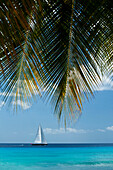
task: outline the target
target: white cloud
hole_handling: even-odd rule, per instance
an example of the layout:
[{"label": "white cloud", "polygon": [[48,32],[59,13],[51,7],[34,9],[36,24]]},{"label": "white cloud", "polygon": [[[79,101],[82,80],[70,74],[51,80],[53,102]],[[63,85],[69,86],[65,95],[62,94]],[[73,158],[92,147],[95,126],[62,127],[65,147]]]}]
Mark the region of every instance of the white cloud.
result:
[{"label": "white cloud", "polygon": [[78,129],[80,130],[72,128],[67,128],[66,132],[67,131],[69,133],[86,133],[90,130]]},{"label": "white cloud", "polygon": [[[19,106],[20,106],[25,110],[30,108],[31,106],[31,104],[26,102],[21,102],[19,99],[17,102],[18,107]],[[4,101],[0,101],[0,110],[4,104],[5,106],[5,102]],[[16,105],[16,102],[12,102],[13,105]]]},{"label": "white cloud", "polygon": [[[17,103],[18,106],[20,106],[25,110],[30,108],[31,107],[31,103],[30,105],[29,103],[18,100]],[[13,105],[16,105],[16,102],[13,102]]]},{"label": "white cloud", "polygon": [[59,129],[55,129],[48,128],[44,129],[44,132],[47,134],[56,134],[65,133],[65,129],[61,128]]},{"label": "white cloud", "polygon": [[78,134],[82,133],[86,133],[90,130],[78,129],[70,128],[66,128],[66,131],[64,128],[56,129],[47,128],[43,130],[45,131],[44,132],[47,134],[57,134],[70,133],[78,133]]},{"label": "white cloud", "polygon": [[103,129],[97,129],[97,131],[101,132],[105,132],[105,130]]},{"label": "white cloud", "polygon": [[96,90],[99,91],[112,90],[113,90],[113,87],[109,85],[102,85]]},{"label": "white cloud", "polygon": [[111,127],[107,127],[106,129],[112,131],[113,131],[113,126],[109,126]]},{"label": "white cloud", "polygon": [[[13,93],[9,94],[5,92],[0,92],[0,96],[7,96],[5,95],[10,96],[16,96],[16,93]],[[18,96],[20,96],[19,93]]]},{"label": "white cloud", "polygon": [[100,84],[99,88],[96,90],[98,91],[111,90],[113,90],[113,81],[109,78],[106,76],[105,75],[102,79],[102,84]]},{"label": "white cloud", "polygon": [[87,130],[83,129],[79,129],[71,128],[66,128],[66,131],[65,128],[56,129],[46,128],[44,129],[44,133],[49,134],[60,134],[69,133],[67,134],[71,133],[80,134],[88,133],[92,133],[98,131],[102,133],[105,133],[106,131],[107,130],[113,131],[113,126],[109,127],[105,128],[107,129],[98,129],[93,130],[85,129]]}]

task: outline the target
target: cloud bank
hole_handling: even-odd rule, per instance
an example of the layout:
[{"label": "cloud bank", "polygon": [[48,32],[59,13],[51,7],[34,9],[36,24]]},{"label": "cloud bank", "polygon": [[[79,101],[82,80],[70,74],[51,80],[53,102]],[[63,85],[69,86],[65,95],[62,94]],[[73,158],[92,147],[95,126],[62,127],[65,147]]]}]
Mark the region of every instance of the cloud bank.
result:
[{"label": "cloud bank", "polygon": [[57,134],[62,134],[66,133],[64,134],[68,133],[69,134],[70,133],[79,134],[92,133],[97,132],[104,133],[108,131],[106,130],[113,131],[113,126],[108,126],[110,127],[106,127],[105,129],[96,129],[92,130],[86,129],[80,129],[70,128],[66,128],[66,131],[65,128],[56,129],[48,128],[43,129],[44,133],[49,134],[54,134],[52,135]]},{"label": "cloud bank", "polygon": [[59,134],[70,133],[74,133],[78,134],[87,133],[89,130],[80,129],[68,128],[66,130],[63,128],[57,129],[45,128],[44,131],[44,133],[49,134]]}]

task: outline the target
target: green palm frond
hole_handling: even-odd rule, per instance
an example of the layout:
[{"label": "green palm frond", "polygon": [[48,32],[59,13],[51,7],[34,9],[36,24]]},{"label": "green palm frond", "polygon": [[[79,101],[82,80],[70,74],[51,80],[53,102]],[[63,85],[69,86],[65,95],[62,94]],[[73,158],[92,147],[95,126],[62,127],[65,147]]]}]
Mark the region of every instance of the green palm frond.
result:
[{"label": "green palm frond", "polygon": [[[37,42],[35,43],[36,39],[35,41],[35,34],[37,33],[33,33],[34,37],[32,37],[33,28],[35,24],[34,21],[35,13],[36,11],[40,13],[39,15],[41,15],[41,11],[40,7],[35,8],[35,3],[32,1],[27,1],[27,3],[18,1],[6,1],[1,4],[1,46],[1,53],[0,51],[1,56],[0,65],[1,63],[0,81],[1,87],[2,85],[2,90],[7,95],[4,95],[3,99],[6,103],[8,97],[10,96],[10,100],[16,103],[16,107],[19,101],[23,102],[27,102],[33,94],[34,97],[37,93],[40,94],[39,87],[40,82],[39,73],[40,75],[38,67],[39,68],[40,66],[40,71],[41,73],[41,64],[39,60],[39,56],[38,52],[41,52],[40,48],[37,49],[37,54],[33,48],[37,48]],[[37,31],[41,31],[38,28],[38,26],[37,25]],[[34,40],[34,44],[31,44],[32,40],[33,42]]]},{"label": "green palm frond", "polygon": [[[96,87],[99,83],[100,79],[100,71],[101,65],[107,60],[106,52],[112,48],[108,45],[107,48],[105,45],[108,40],[108,36],[112,40],[113,31],[112,30],[112,20],[111,18],[112,14],[112,10],[108,1],[99,1],[95,3],[89,1],[86,5],[86,1],[65,1],[60,1],[59,8],[57,4],[57,9],[55,9],[57,17],[55,21],[53,20],[54,25],[51,32],[49,32],[49,35],[56,30],[56,35],[55,39],[51,38],[50,42],[52,42],[52,48],[50,45],[47,50],[51,52],[47,55],[44,59],[49,70],[49,75],[45,83],[44,81],[46,91],[46,95],[51,98],[52,98],[52,102],[55,106],[55,110],[58,115],[59,119],[60,119],[63,109],[65,114],[64,117],[71,117],[72,120],[74,116],[78,117],[79,113],[81,113],[82,107],[82,102],[92,94]],[[103,72],[104,70],[108,71],[110,69],[104,68]],[[108,52],[110,56],[112,54]]]},{"label": "green palm frond", "polygon": [[[69,115],[70,119],[77,118],[81,112],[82,108],[82,104],[85,99],[88,99],[100,82],[100,71],[111,73],[113,71],[112,66],[112,50],[113,28],[112,26],[113,10],[111,1],[105,0],[92,1],[92,0],[85,1],[85,0],[80,1],[70,0],[61,0],[53,1],[49,0],[25,1],[14,0],[12,1],[8,0],[1,3],[1,42],[0,46],[1,50],[0,55],[0,82],[2,91],[7,93],[4,99],[5,101],[11,93],[17,94],[15,96],[15,102],[19,100],[24,101],[28,100],[29,96],[37,94],[40,88],[43,89],[44,97],[51,100],[54,106],[59,119],[64,111],[63,117],[66,119]],[[104,66],[105,62],[109,66]]]}]

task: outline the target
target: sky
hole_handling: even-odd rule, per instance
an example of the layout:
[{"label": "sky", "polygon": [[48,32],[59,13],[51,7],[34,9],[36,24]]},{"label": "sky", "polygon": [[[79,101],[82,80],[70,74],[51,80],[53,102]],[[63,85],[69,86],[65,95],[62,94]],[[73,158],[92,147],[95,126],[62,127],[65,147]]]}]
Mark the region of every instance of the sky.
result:
[{"label": "sky", "polygon": [[24,104],[24,109],[20,110],[16,113],[15,113],[10,109],[8,107],[4,107],[2,108],[3,103],[1,101],[0,104],[0,143],[8,143],[8,142],[12,143],[16,142],[17,143],[30,143],[34,142],[38,127],[39,124],[41,124],[47,141],[49,143],[113,143],[113,82],[108,82],[110,81],[106,78],[103,84],[98,90],[94,92],[94,97],[93,97],[88,101],[86,101],[83,105],[83,109],[82,114],[76,122],[72,122],[72,124],[67,124],[67,128],[66,131],[62,122],[58,123],[57,116],[53,114],[53,110],[50,105],[45,103],[40,99],[38,99],[31,105]]}]

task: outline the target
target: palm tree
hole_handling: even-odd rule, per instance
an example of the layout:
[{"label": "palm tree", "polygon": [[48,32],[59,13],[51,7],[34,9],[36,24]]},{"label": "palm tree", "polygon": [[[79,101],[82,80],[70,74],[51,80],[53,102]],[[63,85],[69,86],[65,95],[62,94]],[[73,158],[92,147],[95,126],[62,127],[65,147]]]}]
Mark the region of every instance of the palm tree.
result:
[{"label": "palm tree", "polygon": [[52,102],[55,108],[55,112],[60,120],[61,115],[64,117],[65,123],[69,116],[70,119],[77,118],[81,112],[83,101],[93,95],[93,92],[99,84],[101,80],[101,73],[107,73],[109,76],[112,75],[113,69],[112,45],[113,43],[113,25],[112,21],[113,17],[113,11],[112,2],[108,0],[57,0],[1,0],[0,5],[0,47],[0,85],[3,94],[1,99],[5,102],[12,102],[17,106],[19,100],[21,103],[31,101],[37,94]]}]

